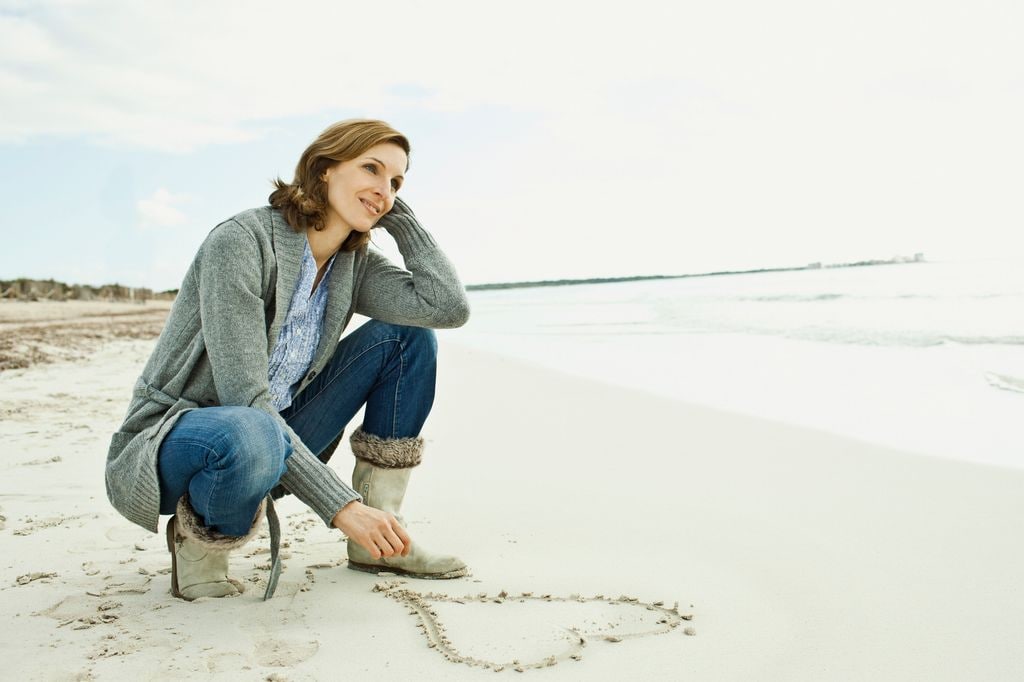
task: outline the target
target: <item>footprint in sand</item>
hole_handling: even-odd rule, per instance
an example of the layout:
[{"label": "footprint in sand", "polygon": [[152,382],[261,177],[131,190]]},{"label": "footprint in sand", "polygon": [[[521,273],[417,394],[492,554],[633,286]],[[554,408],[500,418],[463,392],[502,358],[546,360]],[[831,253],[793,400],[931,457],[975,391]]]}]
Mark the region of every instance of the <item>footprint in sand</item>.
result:
[{"label": "footprint in sand", "polygon": [[72,596],[63,599],[49,607],[33,614],[48,617],[58,621],[58,627],[66,627],[72,630],[82,630],[98,626],[114,624],[120,619],[122,602],[108,599],[101,601],[84,597]]},{"label": "footprint in sand", "polygon": [[[160,543],[163,539],[162,535],[154,535],[120,520],[115,520],[114,513],[111,509],[111,513],[84,515],[80,517],[64,517],[65,521],[77,518],[94,520],[101,519],[111,524],[102,535],[113,544],[127,552],[137,553],[152,550],[162,550],[166,553],[166,545]],[[68,554],[81,555],[94,555],[96,551],[95,545],[70,543],[66,550]],[[88,522],[84,521],[78,524],[78,528],[83,526]],[[31,533],[39,529],[31,528]]]},{"label": "footprint in sand", "polygon": [[206,663],[208,672],[213,674],[222,673],[229,673],[237,671],[241,669],[249,663],[248,657],[240,652],[220,652],[207,656]]},{"label": "footprint in sand", "polygon": [[93,513],[89,514],[70,515],[66,516],[62,515],[52,517],[38,518],[26,517],[24,520],[24,525],[16,529],[13,534],[17,536],[27,536],[44,529],[54,528],[63,526],[80,528],[84,526],[88,520],[99,518],[99,514]]},{"label": "footprint in sand", "polygon": [[316,654],[319,648],[319,642],[315,640],[291,640],[269,639],[257,643],[254,651],[255,658],[260,665],[271,667],[289,667],[307,660]]},{"label": "footprint in sand", "polygon": [[148,539],[151,535],[132,525],[120,524],[110,527],[104,534],[109,541],[115,543],[130,546]]},{"label": "footprint in sand", "polygon": [[36,466],[54,463],[59,463],[63,461],[61,456],[58,455],[46,458],[41,458],[20,463],[21,466]]}]

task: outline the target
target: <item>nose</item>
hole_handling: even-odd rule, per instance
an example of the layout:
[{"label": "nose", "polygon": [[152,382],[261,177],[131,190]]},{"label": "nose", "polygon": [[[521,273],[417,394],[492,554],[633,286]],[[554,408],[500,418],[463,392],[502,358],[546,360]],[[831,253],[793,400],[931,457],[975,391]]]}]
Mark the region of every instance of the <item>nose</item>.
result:
[{"label": "nose", "polygon": [[393,200],[388,187],[386,179],[375,187],[374,188],[374,193],[382,203],[385,209],[385,211],[390,209]]}]

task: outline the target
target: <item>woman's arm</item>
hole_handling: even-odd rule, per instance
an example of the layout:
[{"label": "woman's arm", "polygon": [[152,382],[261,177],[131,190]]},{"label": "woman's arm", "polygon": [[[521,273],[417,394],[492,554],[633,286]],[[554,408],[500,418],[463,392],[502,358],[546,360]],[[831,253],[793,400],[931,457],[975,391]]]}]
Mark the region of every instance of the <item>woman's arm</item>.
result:
[{"label": "woman's arm", "polygon": [[312,509],[330,526],[339,510],[361,497],[311,452],[272,406],[269,393],[267,331],[262,294],[262,257],[256,238],[238,222],[229,221],[216,227],[200,248],[193,271],[199,293],[199,310],[206,351],[209,357],[220,405],[260,408],[274,417],[290,437],[293,451],[286,463],[287,469],[280,482]]},{"label": "woman's arm", "polygon": [[452,264],[441,250],[432,236],[418,221],[408,206],[400,199],[396,199],[393,209],[380,220],[379,225],[388,231],[395,239],[407,269],[397,267],[381,254],[367,250],[366,268],[355,305],[355,312],[388,323],[435,328],[454,328],[465,324],[469,316],[469,306],[465,291]]}]

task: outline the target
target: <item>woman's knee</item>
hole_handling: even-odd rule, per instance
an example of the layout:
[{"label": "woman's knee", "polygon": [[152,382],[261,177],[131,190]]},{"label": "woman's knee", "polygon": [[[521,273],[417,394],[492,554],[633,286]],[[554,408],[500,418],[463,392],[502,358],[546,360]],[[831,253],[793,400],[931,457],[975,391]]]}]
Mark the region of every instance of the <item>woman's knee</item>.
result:
[{"label": "woman's knee", "polygon": [[393,333],[400,339],[402,347],[405,351],[414,353],[420,359],[434,361],[437,355],[437,342],[436,335],[433,329],[420,327],[396,325],[390,325],[393,329]]},{"label": "woman's knee", "polygon": [[213,455],[218,458],[218,467],[236,470],[243,480],[238,480],[240,484],[250,483],[253,487],[264,487],[268,489],[275,484],[285,469],[285,463],[293,450],[291,440],[286,430],[269,413],[253,408],[229,407],[224,420],[220,440],[213,449]]},{"label": "woman's knee", "polygon": [[376,338],[385,341],[397,341],[403,353],[411,353],[418,360],[432,363],[436,361],[438,345],[436,335],[433,329],[427,328],[394,324],[379,321],[374,319],[367,323],[372,326]]},{"label": "woman's knee", "polygon": [[437,354],[437,339],[436,334],[433,329],[418,327],[407,327],[408,333],[408,339],[407,344],[411,347],[419,348],[432,359],[435,359]]}]

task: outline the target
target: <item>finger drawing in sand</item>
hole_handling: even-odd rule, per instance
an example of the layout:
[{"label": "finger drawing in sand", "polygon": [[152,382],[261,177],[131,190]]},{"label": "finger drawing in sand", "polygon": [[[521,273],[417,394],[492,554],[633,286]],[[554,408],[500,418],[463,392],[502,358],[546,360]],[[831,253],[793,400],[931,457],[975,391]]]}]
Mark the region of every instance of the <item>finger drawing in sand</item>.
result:
[{"label": "finger drawing in sand", "polygon": [[[456,596],[434,592],[421,593],[405,586],[407,581],[396,579],[375,584],[373,590],[405,606],[410,614],[416,617],[418,627],[426,638],[428,647],[437,651],[448,661],[500,672],[507,669],[523,672],[527,670],[551,667],[567,660],[580,661],[590,638],[612,643],[618,643],[630,639],[671,632],[693,618],[693,613],[681,613],[678,601],[669,609],[662,601],[642,602],[637,598],[624,595],[614,598],[599,594],[591,597],[573,594],[567,597],[527,592],[511,594],[505,590],[490,596],[486,592]],[[541,655],[534,660],[526,658],[513,658],[509,660],[495,660],[462,652],[451,637],[437,610],[438,604],[444,603],[465,605],[473,603],[488,604],[526,603],[599,604],[647,612],[650,617],[641,620],[639,630],[622,631],[622,622],[608,621],[600,625],[595,622],[587,629],[562,625],[564,643],[561,650]],[[683,635],[692,636],[696,634],[695,627],[683,626]],[[544,622],[533,613],[533,618],[539,623]]]},{"label": "finger drawing in sand", "polygon": [[[244,592],[244,583],[229,575],[229,556],[257,536],[263,517],[268,520],[271,554],[264,600],[274,595],[281,570],[281,531],[273,501],[291,493],[314,511],[324,524],[347,535],[348,568],[371,573],[386,572],[417,578],[448,579],[467,575],[467,565],[455,555],[428,550],[411,538],[400,511],[412,473],[424,457],[423,427],[434,401],[437,343],[433,329],[461,327],[470,315],[465,291],[453,266],[434,237],[398,195],[409,169],[410,142],[399,132],[379,119],[348,119],[327,127],[301,155],[291,182],[277,180],[267,206],[243,211],[212,228],[188,269],[160,337],[134,388],[123,424],[111,438],[106,467],[107,494],[114,507],[129,520],[155,533],[160,515],[172,515],[166,526],[172,594],[182,599],[230,597]],[[365,406],[363,422],[349,432],[356,463],[349,483],[327,465],[354,415]],[[368,247],[372,229],[381,227],[394,238],[405,262],[403,269]],[[355,313],[371,319],[344,339],[339,338]]]}]

